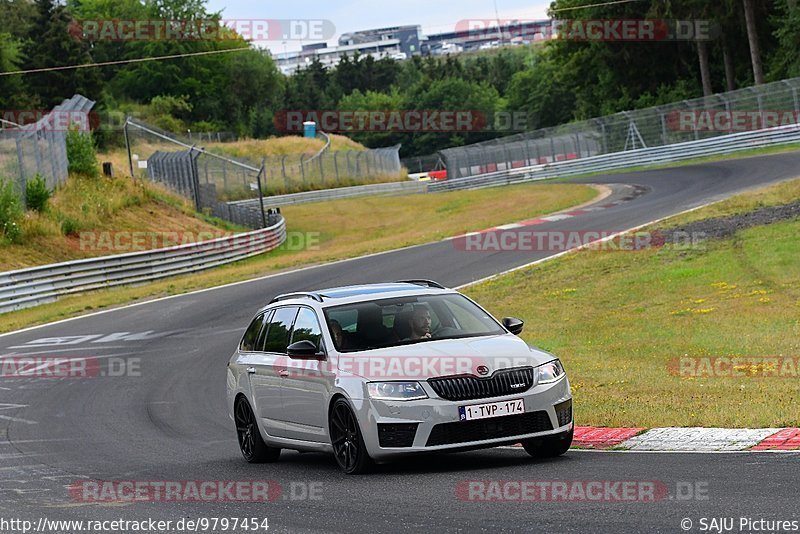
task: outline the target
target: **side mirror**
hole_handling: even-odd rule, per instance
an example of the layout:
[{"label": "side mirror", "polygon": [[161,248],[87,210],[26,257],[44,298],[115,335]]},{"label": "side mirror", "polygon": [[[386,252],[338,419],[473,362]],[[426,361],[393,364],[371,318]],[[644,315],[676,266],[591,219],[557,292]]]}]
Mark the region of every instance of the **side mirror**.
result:
[{"label": "side mirror", "polygon": [[308,340],[302,340],[289,345],[287,349],[287,353],[290,358],[300,360],[314,360],[323,361],[327,358],[324,353],[318,352],[317,347],[314,343]]},{"label": "side mirror", "polygon": [[519,335],[523,330],[524,326],[524,322],[519,319],[512,317],[505,317],[502,322],[505,328],[510,332],[515,335]]}]

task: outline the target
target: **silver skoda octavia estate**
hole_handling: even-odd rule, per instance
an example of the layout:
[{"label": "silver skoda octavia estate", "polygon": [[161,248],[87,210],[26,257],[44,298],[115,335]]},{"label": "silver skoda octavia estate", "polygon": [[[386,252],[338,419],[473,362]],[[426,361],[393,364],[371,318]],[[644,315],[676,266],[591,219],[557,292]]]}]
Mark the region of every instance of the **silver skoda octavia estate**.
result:
[{"label": "silver skoda octavia estate", "polygon": [[572,396],[564,368],[556,356],[529,346],[518,337],[524,323],[511,317],[498,321],[468,297],[431,281],[413,280],[394,283],[347,287],[278,296],[256,314],[227,367],[227,399],[230,416],[235,422],[241,452],[248,462],[275,462],[283,449],[332,452],[340,468],[349,475],[367,471],[372,465],[410,454],[478,449],[521,442],[525,450],[535,458],[558,456],[569,450],[573,434]]}]

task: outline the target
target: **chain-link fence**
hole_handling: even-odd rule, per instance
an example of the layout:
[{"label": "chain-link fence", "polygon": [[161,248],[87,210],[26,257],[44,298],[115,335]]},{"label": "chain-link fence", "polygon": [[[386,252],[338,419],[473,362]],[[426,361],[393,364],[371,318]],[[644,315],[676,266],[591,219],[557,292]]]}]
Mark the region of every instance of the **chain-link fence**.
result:
[{"label": "chain-link fence", "polygon": [[649,148],[709,138],[727,134],[800,122],[800,77],[661,106],[619,113],[599,118],[528,132],[481,143],[441,151],[450,179],[560,161],[564,161],[643,148]]},{"label": "chain-link fence", "polygon": [[[264,209],[263,196],[263,168],[221,156],[189,143],[187,139],[129,118],[123,126],[129,158],[129,171],[134,178],[147,179],[165,186],[192,201],[198,210],[246,227],[263,228],[269,225],[269,213]],[[258,203],[241,205],[229,203],[231,199],[259,199]]]},{"label": "chain-link fence", "polygon": [[431,154],[430,155],[420,156],[414,156],[402,159],[401,163],[407,170],[411,174],[440,170],[444,168],[444,163],[440,154]]},{"label": "chain-link fence", "polygon": [[190,142],[197,143],[226,143],[238,141],[238,138],[234,132],[194,132],[188,129],[187,136]]},{"label": "chain-link fence", "polygon": [[[399,156],[399,146],[378,149],[338,151],[333,150],[331,141],[326,134],[320,134],[327,143],[318,153],[264,156],[260,158],[227,156],[218,146],[201,147],[186,136],[170,133],[130,118],[126,121],[125,132],[129,153],[130,171],[133,176],[146,177],[150,158],[158,152],[192,149],[200,153],[195,164],[200,185],[214,185],[218,201],[226,202],[250,199],[259,193],[257,176],[263,169],[260,192],[265,196],[401,180],[405,178]],[[247,151],[254,152],[258,150],[250,146]]]},{"label": "chain-link fence", "polygon": [[399,156],[400,146],[366,150],[335,151],[326,144],[326,148],[315,154],[285,155],[265,157],[262,162],[264,166],[266,179],[265,193],[269,195],[291,193],[401,180],[404,176]]},{"label": "chain-link fence", "polygon": [[[76,95],[64,102],[33,124],[20,125],[6,120],[0,121],[0,179],[5,178],[10,179],[16,183],[19,193],[24,194],[27,182],[38,175],[44,178],[49,188],[53,189],[66,181],[68,174],[68,167],[66,144],[66,134],[72,127],[85,132],[89,132],[89,113],[95,103],[80,95]],[[19,111],[20,115],[33,112]]]}]

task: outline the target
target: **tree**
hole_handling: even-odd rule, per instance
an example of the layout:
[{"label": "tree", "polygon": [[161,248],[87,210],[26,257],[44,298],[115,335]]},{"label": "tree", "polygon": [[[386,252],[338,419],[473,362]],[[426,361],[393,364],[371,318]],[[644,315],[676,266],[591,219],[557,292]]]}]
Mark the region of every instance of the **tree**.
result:
[{"label": "tree", "polygon": [[[68,28],[71,18],[65,6],[58,4],[53,0],[35,0],[37,12],[30,30],[30,37],[24,49],[24,53],[27,59],[26,68],[32,69],[83,64],[92,62],[87,43],[75,38],[68,33]],[[96,96],[100,94],[102,81],[97,69],[79,69],[73,70],[44,72],[28,75],[27,82],[30,89],[37,97],[38,105],[48,108],[60,103],[63,99],[78,93],[88,96]]]},{"label": "tree", "polygon": [[759,37],[756,25],[756,16],[753,3],[753,0],[742,0],[744,9],[748,40],[755,83],[759,85],[764,83],[764,77],[760,46],[759,41]]},{"label": "tree", "polygon": [[[16,109],[26,105],[26,101],[24,80],[22,75],[0,76],[0,109]],[[0,33],[0,72],[8,72],[20,70],[22,63],[21,43],[10,34],[6,33]]]}]

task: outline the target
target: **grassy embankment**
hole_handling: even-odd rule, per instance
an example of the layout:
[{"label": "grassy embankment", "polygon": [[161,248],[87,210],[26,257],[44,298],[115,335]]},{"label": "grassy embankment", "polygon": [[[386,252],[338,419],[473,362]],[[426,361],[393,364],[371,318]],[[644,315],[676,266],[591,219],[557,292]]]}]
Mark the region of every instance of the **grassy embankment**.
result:
[{"label": "grassy embankment", "polygon": [[[561,356],[569,372],[576,404],[576,420],[579,425],[655,427],[660,426],[780,427],[800,425],[798,382],[800,369],[792,370],[790,360],[780,359],[781,370],[750,363],[734,368],[737,376],[723,377],[692,371],[714,362],[713,358],[770,357],[800,358],[800,219],[743,229],[730,238],[705,242],[705,249],[651,249],[635,251],[584,250],[468,288],[467,293],[499,316],[513,315],[528,320],[523,338]],[[717,204],[661,222],[659,228],[675,227],[694,221],[744,213],[765,206],[785,204],[800,199],[800,179],[737,196]],[[688,371],[681,375],[678,365],[682,357]]]}]

